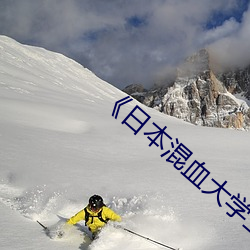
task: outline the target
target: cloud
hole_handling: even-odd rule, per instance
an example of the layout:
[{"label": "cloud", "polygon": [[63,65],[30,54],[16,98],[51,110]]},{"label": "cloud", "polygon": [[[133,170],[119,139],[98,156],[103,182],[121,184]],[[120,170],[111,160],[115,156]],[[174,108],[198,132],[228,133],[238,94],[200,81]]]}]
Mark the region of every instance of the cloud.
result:
[{"label": "cloud", "polygon": [[[104,0],[51,0],[37,1],[29,0],[15,1],[1,0],[0,5],[0,33],[14,38],[21,42],[41,46],[64,54],[78,61],[102,78],[121,88],[131,83],[142,83],[147,87],[155,82],[164,80],[171,69],[183,59],[199,49],[210,45],[217,54],[224,47],[233,48],[238,44],[242,44],[242,50],[249,48],[244,40],[249,39],[249,15],[246,11],[241,23],[233,14],[242,7],[237,0],[199,0],[182,0],[178,1],[172,0],[127,0]],[[218,24],[217,16],[222,16],[223,22]],[[213,28],[208,29],[208,24],[213,23]],[[220,56],[226,57],[226,49]]]},{"label": "cloud", "polygon": [[218,26],[209,30],[204,31],[204,32],[200,39],[200,43],[203,44],[211,44],[224,38],[230,36],[238,31],[240,27],[240,25],[233,17],[228,20],[225,20],[223,24],[220,26]]},{"label": "cloud", "polygon": [[[214,42],[210,44],[210,50],[213,54],[218,64],[222,64],[226,67],[242,67],[246,66],[250,64],[250,58],[249,54],[250,48],[250,9],[244,13],[241,23],[238,23],[236,28],[226,35],[220,39],[215,40]],[[228,24],[224,24],[220,29],[227,29],[225,26]]]}]

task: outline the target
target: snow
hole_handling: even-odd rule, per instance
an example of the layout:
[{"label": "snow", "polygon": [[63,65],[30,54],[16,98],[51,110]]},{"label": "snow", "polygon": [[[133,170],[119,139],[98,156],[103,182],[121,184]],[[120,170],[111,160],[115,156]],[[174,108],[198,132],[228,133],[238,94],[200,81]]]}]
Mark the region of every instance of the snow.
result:
[{"label": "snow", "polygon": [[233,95],[237,98],[238,102],[239,100],[241,104],[245,105],[245,102],[249,107],[250,105],[250,100],[249,100],[241,94],[235,94]]},{"label": "snow", "polygon": [[[58,54],[39,48],[22,45],[7,37],[1,35],[0,40],[0,171],[0,196],[1,228],[0,249],[85,249],[96,250],[113,249],[130,250],[141,249],[146,250],[163,249],[163,247],[131,234],[110,224],[103,229],[98,239],[91,243],[85,233],[84,222],[68,229],[62,239],[50,239],[36,221],[37,219],[52,229],[65,223],[58,216],[69,218],[85,206],[92,194],[102,195],[106,204],[123,217],[122,226],[166,245],[185,250],[222,250],[249,249],[250,233],[242,225],[250,226],[250,219],[246,210],[243,214],[245,221],[237,214],[230,218],[226,213],[232,214],[233,210],[226,206],[226,202],[237,207],[225,192],[220,193],[221,208],[217,203],[216,194],[204,194],[200,190],[210,191],[219,188],[212,182],[212,178],[222,185],[226,179],[225,189],[235,196],[240,192],[240,199],[246,198],[246,205],[250,203],[249,132],[194,126],[141,105],[135,100],[121,107],[117,120],[111,115],[116,101],[126,97],[126,94],[100,79],[91,72],[70,59]],[[174,143],[176,138],[193,152],[183,170],[178,170],[170,163],[165,161],[166,157],[159,157],[162,153],[171,148],[171,141],[165,136],[163,140],[164,151],[154,146],[148,147],[150,142],[143,133],[156,131],[153,122],[162,128],[167,125],[166,131],[172,138]],[[210,174],[199,190],[181,174],[195,160],[204,163]],[[137,104],[152,117],[136,136],[128,126],[121,123]]]}]

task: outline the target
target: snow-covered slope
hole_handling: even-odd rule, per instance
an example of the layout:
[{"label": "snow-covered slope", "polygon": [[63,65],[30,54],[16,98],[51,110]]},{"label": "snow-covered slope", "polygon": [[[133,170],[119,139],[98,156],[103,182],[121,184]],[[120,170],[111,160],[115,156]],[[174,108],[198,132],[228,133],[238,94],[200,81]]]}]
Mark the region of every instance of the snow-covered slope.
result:
[{"label": "snow-covered slope", "polygon": [[[39,48],[24,46],[9,38],[0,36],[0,45],[0,198],[1,224],[0,249],[89,249],[93,250],[116,249],[162,249],[157,245],[109,225],[102,232],[99,239],[91,244],[79,227],[73,227],[62,240],[52,240],[45,235],[35,220],[39,220],[52,227],[59,219],[57,215],[67,218],[80,210],[87,204],[89,196],[96,193],[102,195],[107,205],[113,209],[123,217],[122,226],[170,246],[187,250],[207,250],[218,249],[222,250],[249,249],[250,234],[242,225],[250,226],[250,214],[242,213],[246,220],[235,214],[232,218],[225,214],[234,212],[226,203],[236,206],[230,198],[240,193],[240,198],[245,205],[250,204],[250,191],[249,146],[250,136],[248,132],[197,127],[167,116],[146,107],[134,100],[122,106],[117,119],[111,116],[116,101],[126,97],[124,93],[98,78],[91,72],[75,62],[61,55]],[[177,170],[170,162],[166,162],[168,155],[161,157],[168,149],[172,151],[171,141],[177,146],[176,138],[193,152],[183,169]],[[122,121],[137,104],[152,117],[136,136]],[[194,160],[203,163],[210,174],[198,189],[183,174]],[[163,136],[163,150],[153,145],[149,147],[150,141],[144,133],[157,131],[153,122],[162,128],[167,125],[165,132],[173,139]],[[219,187],[210,179],[214,178],[220,185],[227,181],[225,188],[231,193],[231,197],[222,190],[220,194],[221,208],[217,204],[216,193],[204,194],[200,190],[211,191]],[[128,121],[135,126],[139,125],[130,117]],[[138,116],[143,119],[139,111]]]}]

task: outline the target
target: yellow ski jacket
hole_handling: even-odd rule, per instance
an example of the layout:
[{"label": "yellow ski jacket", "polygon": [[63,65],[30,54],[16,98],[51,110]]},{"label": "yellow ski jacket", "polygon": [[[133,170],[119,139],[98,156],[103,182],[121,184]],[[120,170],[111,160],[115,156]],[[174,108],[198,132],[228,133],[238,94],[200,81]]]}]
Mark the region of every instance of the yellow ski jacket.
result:
[{"label": "yellow ski jacket", "polygon": [[[85,208],[89,214],[89,216],[88,221],[85,221],[86,224],[92,233],[95,233],[107,223],[103,222],[109,220],[121,222],[121,217],[112,210],[109,208],[105,206],[103,206],[99,211],[95,212],[91,211],[88,207]],[[67,224],[69,224],[73,225],[82,220],[85,220],[85,210],[83,209],[73,216],[67,221]],[[98,213],[99,215],[101,210],[101,218],[104,220],[104,221],[100,220],[98,217]]]}]

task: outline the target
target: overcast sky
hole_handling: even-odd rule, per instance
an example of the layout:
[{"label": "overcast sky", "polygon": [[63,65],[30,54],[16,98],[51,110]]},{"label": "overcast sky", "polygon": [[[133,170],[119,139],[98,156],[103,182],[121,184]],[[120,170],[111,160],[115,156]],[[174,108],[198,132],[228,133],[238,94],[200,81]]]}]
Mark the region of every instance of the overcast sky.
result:
[{"label": "overcast sky", "polygon": [[223,63],[250,63],[250,15],[249,0],[0,0],[0,34],[9,36],[22,43],[39,46],[65,54],[79,62],[103,79],[120,88],[132,83],[141,83],[147,86],[166,77],[168,71],[185,58],[201,48],[210,46]]}]

